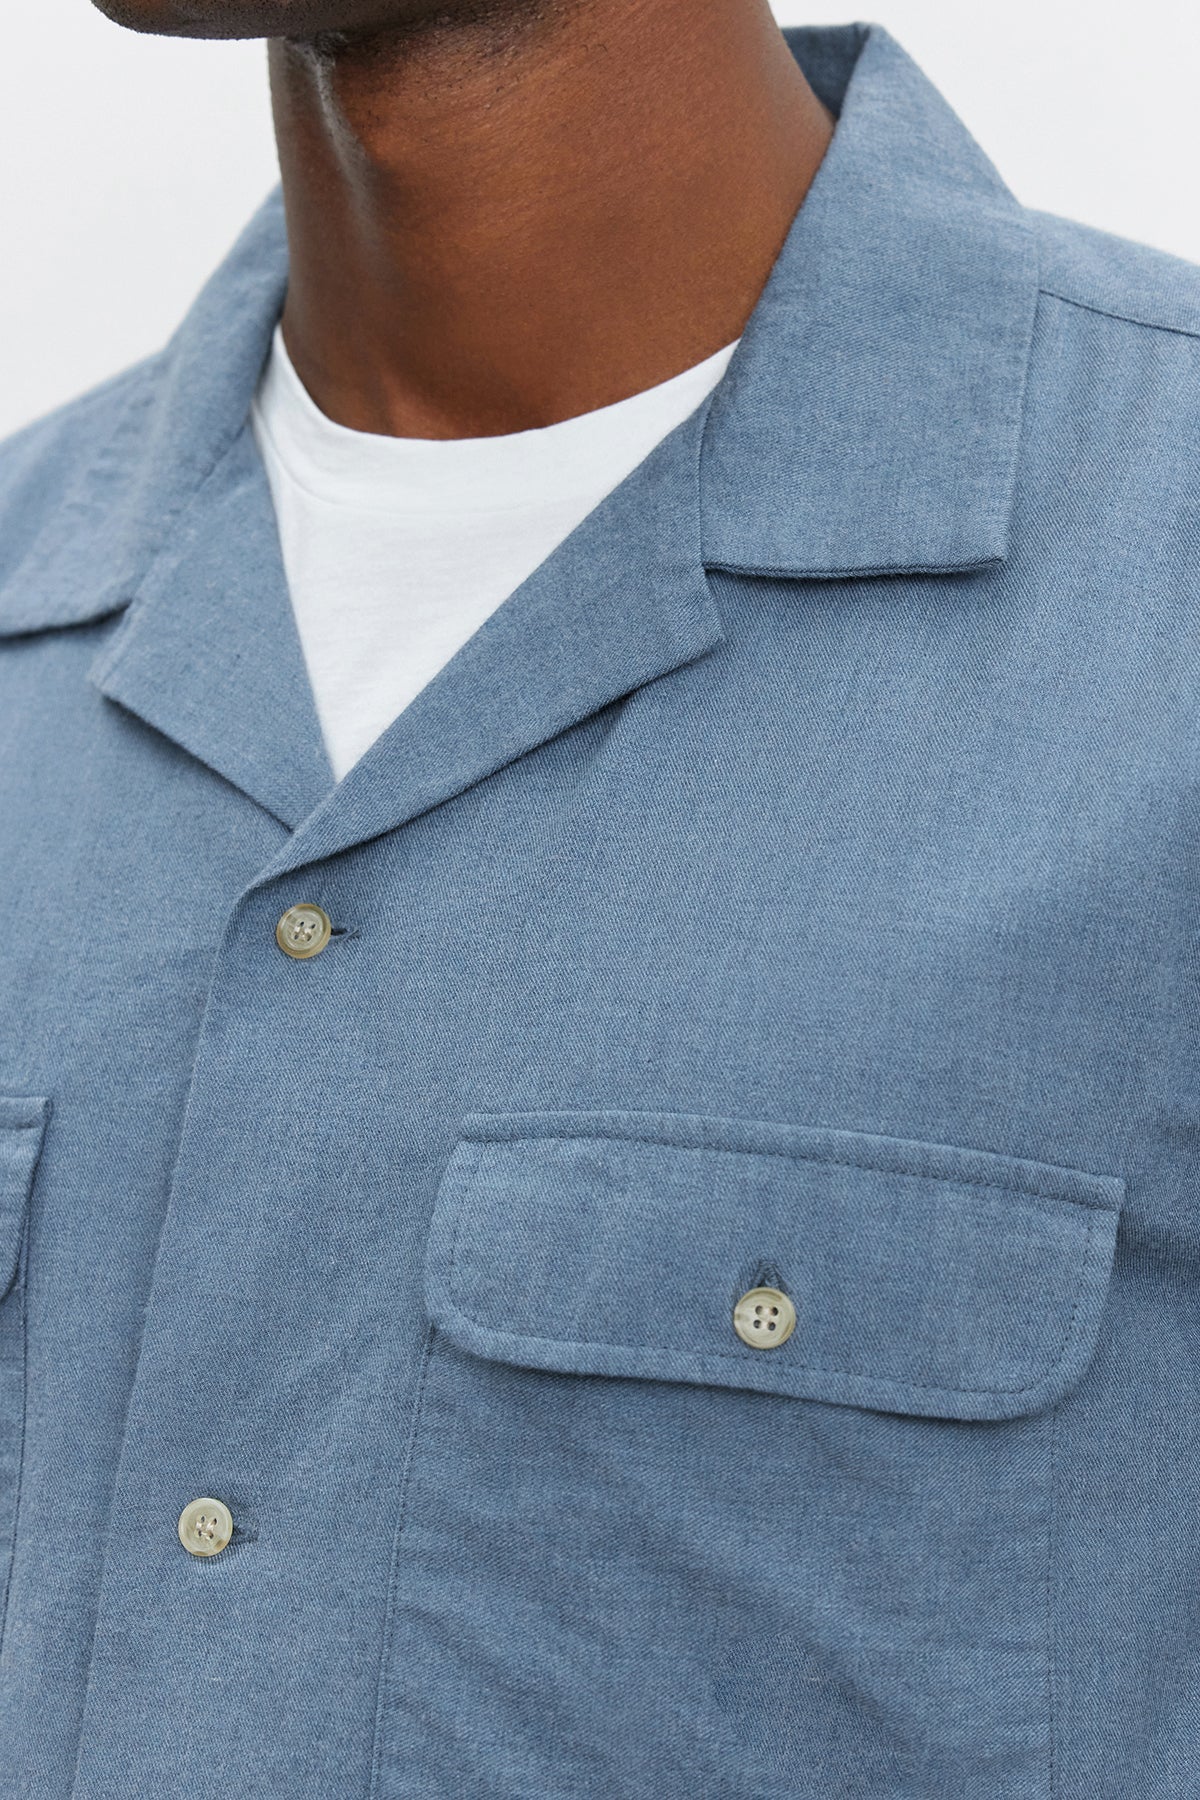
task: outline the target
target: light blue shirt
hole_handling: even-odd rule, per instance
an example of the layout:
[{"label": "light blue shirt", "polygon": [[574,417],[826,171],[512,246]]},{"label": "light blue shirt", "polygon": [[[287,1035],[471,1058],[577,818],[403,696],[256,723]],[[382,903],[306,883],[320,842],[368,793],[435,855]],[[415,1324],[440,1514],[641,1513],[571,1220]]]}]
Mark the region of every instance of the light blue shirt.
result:
[{"label": "light blue shirt", "polygon": [[[1200,693],[1200,273],[1168,258],[1022,209],[925,78],[882,30],[786,34],[839,129],[722,381],[487,622],[335,788],[295,635],[267,485],[246,417],[287,281],[282,208],[271,198],[164,352],[7,443],[0,455],[0,1543],[10,1567],[0,1710],[0,1793],[31,1800],[1182,1800],[1200,1760],[1198,753]],[[734,1305],[760,1287],[788,1296],[796,1329],[765,1351],[737,1334]],[[233,1541],[211,1558],[187,1554],[175,1524],[192,1499],[228,1508]],[[280,953],[275,923],[299,901],[324,908],[335,935],[308,960]]]}]

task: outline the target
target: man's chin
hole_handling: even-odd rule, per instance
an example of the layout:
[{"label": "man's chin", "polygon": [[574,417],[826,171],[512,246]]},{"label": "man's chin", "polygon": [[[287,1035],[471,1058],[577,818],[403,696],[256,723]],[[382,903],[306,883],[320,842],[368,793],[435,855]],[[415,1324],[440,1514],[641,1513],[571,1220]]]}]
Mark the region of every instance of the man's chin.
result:
[{"label": "man's chin", "polygon": [[100,12],[121,27],[146,34],[209,39],[254,39],[276,37],[307,37],[342,31],[365,31],[403,22],[414,10],[420,10],[415,1],[395,0],[92,0]]},{"label": "man's chin", "polygon": [[146,34],[203,38],[250,38],[270,35],[281,27],[262,28],[264,16],[269,10],[278,17],[287,9],[281,5],[269,7],[244,0],[93,0],[93,4],[107,18],[121,27]]}]

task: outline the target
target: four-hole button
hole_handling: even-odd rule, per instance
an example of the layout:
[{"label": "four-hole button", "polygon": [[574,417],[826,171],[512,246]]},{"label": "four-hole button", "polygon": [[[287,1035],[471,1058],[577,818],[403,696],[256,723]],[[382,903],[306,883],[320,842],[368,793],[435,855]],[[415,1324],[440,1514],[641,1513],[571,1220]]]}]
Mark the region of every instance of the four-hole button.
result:
[{"label": "four-hole button", "polygon": [[733,1319],[734,1328],[739,1338],[752,1348],[766,1350],[776,1348],[788,1339],[796,1325],[796,1312],[792,1300],[780,1290],[759,1286],[743,1294],[734,1308]]},{"label": "four-hole button", "polygon": [[277,944],[284,953],[295,959],[307,959],[318,955],[330,941],[332,930],[330,918],[321,907],[313,903],[298,903],[287,910],[278,921],[275,932]]},{"label": "four-hole button", "polygon": [[190,1501],[181,1514],[178,1523],[178,1535],[183,1546],[192,1556],[207,1557],[216,1555],[228,1545],[233,1535],[233,1522],[231,1513],[224,1503],[209,1496]]}]

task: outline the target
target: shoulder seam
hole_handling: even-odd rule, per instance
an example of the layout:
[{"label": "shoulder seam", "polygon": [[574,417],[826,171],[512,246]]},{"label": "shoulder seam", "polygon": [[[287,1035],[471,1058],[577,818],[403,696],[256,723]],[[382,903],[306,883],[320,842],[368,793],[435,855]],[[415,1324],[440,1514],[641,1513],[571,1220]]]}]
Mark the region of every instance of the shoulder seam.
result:
[{"label": "shoulder seam", "polygon": [[1043,296],[1091,313],[1146,329],[1184,337],[1194,340],[1200,340],[1200,326],[1194,329],[1149,319],[1084,300],[1043,285],[1039,291]]}]

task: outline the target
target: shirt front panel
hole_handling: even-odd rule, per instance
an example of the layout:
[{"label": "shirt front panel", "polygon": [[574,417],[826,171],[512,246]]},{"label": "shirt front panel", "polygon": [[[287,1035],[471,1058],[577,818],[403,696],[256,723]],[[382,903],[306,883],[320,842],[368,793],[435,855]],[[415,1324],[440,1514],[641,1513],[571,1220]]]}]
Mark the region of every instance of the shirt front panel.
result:
[{"label": "shirt front panel", "polygon": [[[261,464],[242,426],[283,288],[279,252],[254,236],[201,307],[192,349],[100,396],[0,453],[0,1212],[13,1279],[0,1332],[0,1523],[14,1520],[0,1711],[0,1788],[28,1800],[507,1796],[865,1794],[884,1800],[1179,1800],[1197,1764],[1195,1426],[1185,1378],[1197,1333],[1196,632],[1200,282],[1193,270],[1017,211],[895,48],[877,36],[838,132],[888,179],[825,188],[703,422],[684,421],[479,630],[337,787],[327,792]],[[767,1286],[792,1295],[796,1330],[765,1354],[733,1331],[740,1295]],[[235,1539],[213,1560],[189,1557],[174,1532],[181,1508],[208,1493],[229,1504]],[[326,906],[336,935],[308,962],[281,953],[275,925],[299,901]],[[808,67],[820,83],[847,40],[818,34]],[[22,1134],[40,1117],[46,1141],[31,1182]]]}]

